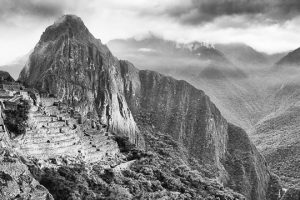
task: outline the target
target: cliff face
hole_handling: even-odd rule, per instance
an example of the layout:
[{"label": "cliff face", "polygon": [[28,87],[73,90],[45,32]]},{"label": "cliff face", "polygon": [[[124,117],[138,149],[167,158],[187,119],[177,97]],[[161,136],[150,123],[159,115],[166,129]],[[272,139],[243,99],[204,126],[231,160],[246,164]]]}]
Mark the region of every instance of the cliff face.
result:
[{"label": "cliff face", "polygon": [[256,199],[280,199],[282,192],[281,187],[279,183],[279,179],[274,174],[270,173],[266,162],[262,155],[258,151],[249,138],[246,132],[242,129],[231,124],[228,124],[228,144],[225,161],[223,162],[226,170],[228,173],[230,178],[226,184],[229,187],[244,194],[249,199],[255,200]]},{"label": "cliff face", "polygon": [[151,71],[140,71],[127,61],[118,61],[110,52],[107,47],[103,45],[90,34],[80,19],[74,16],[65,16],[46,29],[30,58],[28,64],[22,71],[19,79],[27,85],[38,89],[43,92],[53,95],[72,106],[85,117],[90,112],[95,113],[98,119],[110,132],[114,132],[118,135],[127,135],[131,141],[139,146],[144,147],[143,137],[139,130],[138,126],[142,127],[146,124],[159,131],[168,134],[187,149],[188,158],[195,158],[203,165],[207,166],[213,175],[222,183],[243,194],[249,199],[277,199],[277,197],[269,198],[268,193],[279,193],[280,187],[274,187],[272,176],[269,172],[264,160],[252,144],[244,131],[228,124],[216,107],[202,91],[198,90],[184,81],[179,81]]},{"label": "cliff face", "polygon": [[[125,81],[125,95],[132,111],[137,121],[138,120],[148,116],[151,120],[149,122],[161,131],[169,134],[175,139],[183,144],[188,148],[190,155],[198,158],[207,164],[220,167],[220,160],[224,158],[227,144],[227,122],[221,115],[219,111],[215,106],[203,92],[193,87],[185,81],[178,81],[170,77],[167,77],[152,71],[140,71],[134,70],[133,66],[128,63],[126,67],[125,62],[122,66],[124,80],[132,80],[132,82]],[[131,76],[135,73],[135,77]]]},{"label": "cliff face", "polygon": [[137,71],[128,63],[122,65],[124,80],[133,80],[132,82],[125,81],[125,94],[135,118],[140,124],[149,123],[161,131],[170,135],[186,147],[191,157],[195,157],[217,175],[220,181],[231,188],[243,194],[249,199],[279,199],[281,194],[280,186],[276,177],[269,172],[265,159],[259,153],[256,148],[251,142],[244,130],[231,124],[228,124],[216,107],[202,91],[198,90],[186,82],[173,79],[151,71],[139,71],[140,84],[136,78],[130,77],[134,74],[137,75]]}]

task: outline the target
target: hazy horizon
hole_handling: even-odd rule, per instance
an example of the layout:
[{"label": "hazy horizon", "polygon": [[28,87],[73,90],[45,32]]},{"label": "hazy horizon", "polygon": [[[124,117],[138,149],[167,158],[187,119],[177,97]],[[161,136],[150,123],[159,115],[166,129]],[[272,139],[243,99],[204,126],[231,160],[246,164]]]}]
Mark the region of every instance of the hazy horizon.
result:
[{"label": "hazy horizon", "polygon": [[154,1],[139,0],[129,1],[105,0],[100,2],[93,0],[87,2],[82,0],[74,2],[70,0],[51,1],[31,0],[26,1],[16,0],[0,0],[0,43],[2,44],[0,65],[8,64],[18,57],[26,54],[35,46],[46,27],[52,24],[56,19],[65,14],[72,14],[80,16],[93,35],[105,43],[113,39],[136,37],[146,35],[150,32],[160,35],[165,39],[183,42],[199,41],[213,43],[245,43],[258,51],[270,54],[294,50],[300,46],[300,37],[298,37],[300,20],[300,2],[293,0],[282,2],[278,0],[272,1],[267,0],[259,1],[240,1],[236,0],[226,1],[208,0],[197,1],[193,0],[183,1],[178,0]]}]

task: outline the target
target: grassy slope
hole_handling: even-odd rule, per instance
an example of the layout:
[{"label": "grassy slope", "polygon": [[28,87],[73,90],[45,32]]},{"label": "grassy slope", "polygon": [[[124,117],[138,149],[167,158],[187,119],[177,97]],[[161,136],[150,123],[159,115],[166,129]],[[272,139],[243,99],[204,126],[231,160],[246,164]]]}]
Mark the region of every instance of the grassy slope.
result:
[{"label": "grassy slope", "polygon": [[300,185],[300,173],[299,169],[300,163],[300,112],[300,95],[299,84],[291,83],[283,86],[278,89],[274,90],[273,94],[268,102],[274,106],[273,111],[257,124],[251,136],[258,149],[263,153],[269,163],[272,170],[281,177],[282,181],[288,186]]}]

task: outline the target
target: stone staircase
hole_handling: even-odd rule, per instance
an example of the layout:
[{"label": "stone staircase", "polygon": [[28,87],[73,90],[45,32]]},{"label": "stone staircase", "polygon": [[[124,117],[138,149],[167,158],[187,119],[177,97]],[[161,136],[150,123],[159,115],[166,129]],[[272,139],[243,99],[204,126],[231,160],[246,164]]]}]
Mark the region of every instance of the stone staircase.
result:
[{"label": "stone staircase", "polygon": [[70,114],[65,110],[60,110],[57,106],[53,106],[50,99],[44,99],[46,103],[42,102],[42,106],[32,106],[28,116],[28,126],[25,134],[16,138],[18,146],[17,145],[17,150],[28,156],[46,160],[51,158],[67,156],[79,158],[86,162],[91,163],[100,161],[113,159],[119,151],[117,143],[112,139],[112,135],[104,130],[99,128],[99,126],[95,126],[95,122],[87,119],[82,123],[78,123],[77,119],[72,118]]}]

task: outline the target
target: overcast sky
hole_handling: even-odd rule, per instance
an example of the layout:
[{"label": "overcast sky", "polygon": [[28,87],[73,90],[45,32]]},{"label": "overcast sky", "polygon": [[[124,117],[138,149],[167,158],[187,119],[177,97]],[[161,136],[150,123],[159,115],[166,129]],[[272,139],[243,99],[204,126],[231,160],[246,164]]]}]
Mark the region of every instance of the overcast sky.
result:
[{"label": "overcast sky", "polygon": [[188,42],[196,40],[214,43],[244,42],[261,51],[272,53],[291,50],[300,47],[300,0],[295,0],[0,0],[0,65],[10,62],[16,58],[29,52],[38,41],[40,36],[46,27],[50,25],[60,16],[64,14],[75,14],[82,18],[86,25],[94,36],[100,39],[105,43],[111,39],[135,36],[141,37],[150,31],[166,38],[183,42]]}]

